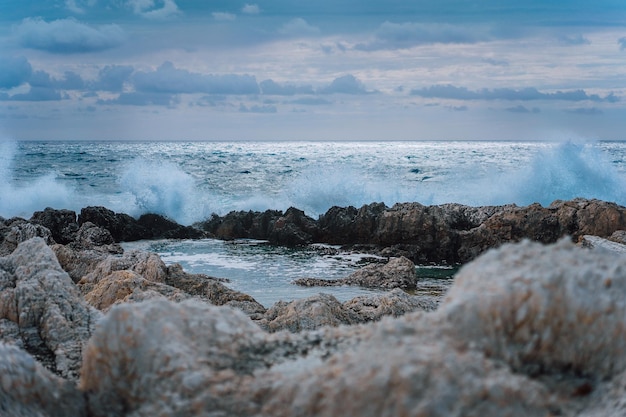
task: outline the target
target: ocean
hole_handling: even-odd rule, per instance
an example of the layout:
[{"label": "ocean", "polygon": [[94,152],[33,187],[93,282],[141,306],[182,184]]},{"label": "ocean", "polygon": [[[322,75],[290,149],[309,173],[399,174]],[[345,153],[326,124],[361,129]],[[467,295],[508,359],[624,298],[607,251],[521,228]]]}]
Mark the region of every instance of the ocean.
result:
[{"label": "ocean", "polygon": [[[298,208],[315,218],[333,206],[359,206],[373,202],[383,202],[390,206],[397,202],[419,202],[426,205],[454,202],[470,205],[549,203],[579,197],[596,198],[626,205],[626,142],[475,142],[453,141],[407,142],[121,142],[0,141],[0,216],[7,218],[15,216],[30,217],[34,211],[49,207],[77,210],[85,206],[100,205],[135,216],[148,212],[159,213],[186,225],[202,220],[214,213],[222,215],[232,210],[256,210]],[[298,288],[290,284],[293,279],[303,277],[337,278],[348,274],[368,260],[354,254],[329,252],[315,247],[296,250],[272,247],[255,241],[221,242],[209,239],[200,241],[165,241],[128,243],[126,248],[142,248],[160,253],[166,263],[179,262],[188,270],[231,279],[230,286],[252,295],[266,306],[280,299],[293,299],[317,293],[319,289]],[[326,289],[342,300],[374,291],[339,287]]]}]

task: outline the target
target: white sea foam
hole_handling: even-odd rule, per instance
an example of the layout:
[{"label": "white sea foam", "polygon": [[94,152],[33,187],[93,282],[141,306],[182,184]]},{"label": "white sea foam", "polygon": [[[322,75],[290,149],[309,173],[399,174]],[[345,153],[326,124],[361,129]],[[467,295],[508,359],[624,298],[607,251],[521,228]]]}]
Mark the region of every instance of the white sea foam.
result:
[{"label": "white sea foam", "polygon": [[56,174],[52,172],[44,174],[27,183],[21,183],[18,187],[13,180],[13,160],[17,150],[17,143],[13,141],[1,141],[0,146],[0,215],[8,217],[19,216],[29,218],[34,211],[42,210],[47,207],[68,208],[74,208],[76,199],[73,189],[59,182],[56,178]]}]

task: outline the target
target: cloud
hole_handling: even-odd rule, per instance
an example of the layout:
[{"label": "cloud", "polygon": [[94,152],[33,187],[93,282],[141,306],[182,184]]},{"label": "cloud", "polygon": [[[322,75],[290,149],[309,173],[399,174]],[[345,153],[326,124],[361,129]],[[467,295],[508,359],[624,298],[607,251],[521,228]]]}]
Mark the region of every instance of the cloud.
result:
[{"label": "cloud", "polygon": [[527,114],[532,113],[537,114],[541,112],[540,108],[534,107],[530,109],[522,105],[518,105],[518,106],[506,108],[505,110],[509,112],[516,113],[522,113]]},{"label": "cloud", "polygon": [[65,54],[95,52],[113,48],[122,44],[126,38],[124,31],[117,24],[111,24],[94,27],[79,22],[72,18],[47,22],[39,18],[26,18],[15,30],[15,35],[21,45],[25,47],[55,53]]},{"label": "cloud", "polygon": [[64,73],[64,77],[59,79],[53,78],[47,73],[43,71],[35,71],[29,80],[29,84],[33,87],[68,90],[82,90],[85,86],[85,82],[79,74],[71,71],[67,71]]},{"label": "cloud", "polygon": [[255,14],[259,14],[261,11],[260,7],[256,4],[245,4],[242,9],[242,13],[254,15]]},{"label": "cloud", "polygon": [[32,67],[28,60],[24,57],[5,57],[0,60],[0,88],[9,89],[23,84],[27,82],[31,76],[32,72]]},{"label": "cloud", "polygon": [[268,105],[258,106],[260,105],[254,105],[250,107],[248,107],[243,104],[241,104],[239,108],[239,112],[246,113],[277,113],[277,109],[276,106]]},{"label": "cloud", "polygon": [[341,77],[337,78],[328,86],[319,90],[319,93],[324,94],[332,94],[336,93],[357,95],[364,94],[369,94],[362,82],[352,75],[348,74]]},{"label": "cloud", "polygon": [[372,51],[384,49],[405,49],[424,44],[439,43],[443,43],[447,44],[454,43],[474,43],[483,40],[488,40],[488,35],[482,34],[480,29],[448,24],[400,23],[395,23],[387,21],[382,23],[375,33],[372,41],[355,45],[355,49],[365,51]]},{"label": "cloud", "polygon": [[468,100],[519,100],[523,101],[538,100],[582,101],[586,100],[598,102],[616,102],[620,100],[612,93],[604,97],[594,94],[588,94],[583,90],[579,89],[570,91],[557,91],[553,93],[543,93],[534,88],[526,88],[518,90],[506,88],[492,89],[470,90],[464,87],[458,87],[451,85],[435,85],[425,88],[411,90],[411,95],[427,98],[438,98]]},{"label": "cloud", "polygon": [[165,62],[153,72],[136,72],[132,79],[136,90],[143,92],[166,93],[172,94],[187,93],[230,94],[238,95],[241,94],[259,94],[259,88],[254,76],[246,75],[238,75],[234,74],[220,75],[208,75],[190,72],[186,70],[175,68],[171,62]]},{"label": "cloud", "polygon": [[5,94],[2,98],[3,100],[20,101],[55,101],[62,100],[63,96],[57,91],[51,88],[47,87],[40,87],[36,86],[30,88],[29,92],[23,93],[15,94],[11,96]]},{"label": "cloud", "polygon": [[305,105],[315,106],[320,105],[328,105],[332,104],[332,102],[320,97],[305,97],[297,99],[291,101],[290,103],[292,104]]},{"label": "cloud", "polygon": [[294,18],[288,22],[283,25],[278,31],[281,35],[298,36],[305,36],[318,34],[320,31],[318,27],[313,26],[308,23],[302,18]]},{"label": "cloud", "polygon": [[464,106],[452,106],[448,108],[452,111],[459,112],[464,112],[469,110],[468,106],[462,105]]},{"label": "cloud", "polygon": [[576,35],[572,35],[572,36],[565,35],[561,36],[558,38],[560,43],[567,46],[575,46],[580,45],[591,44],[591,41],[580,34]]},{"label": "cloud", "polygon": [[565,111],[568,113],[582,115],[591,115],[591,116],[603,114],[602,110],[599,109],[595,107],[591,107],[593,108],[579,108],[568,110]]},{"label": "cloud", "polygon": [[506,60],[500,60],[492,58],[483,58],[481,61],[488,64],[495,66],[498,66],[507,67],[510,65],[508,61]]},{"label": "cloud", "polygon": [[130,92],[120,94],[117,99],[105,100],[98,100],[98,104],[115,104],[122,105],[145,106],[162,106],[171,107],[179,102],[174,94],[164,94],[149,92]]},{"label": "cloud", "polygon": [[618,43],[620,44],[620,50],[626,50],[626,37],[621,37],[623,38],[618,39]]},{"label": "cloud", "polygon": [[270,79],[261,82],[259,85],[263,94],[268,95],[280,95],[289,96],[299,94],[314,94],[313,88],[310,86],[298,86],[289,84],[281,85],[277,83]]},{"label": "cloud", "polygon": [[233,21],[236,19],[236,15],[232,14],[233,13],[218,12],[214,12],[213,11],[212,16],[215,20],[222,21]]},{"label": "cloud", "polygon": [[129,81],[130,77],[134,70],[133,66],[108,65],[99,70],[98,79],[90,85],[92,89],[97,90],[116,92],[120,92],[124,89],[124,84]]},{"label": "cloud", "polygon": [[147,19],[154,20],[165,20],[180,15],[181,13],[177,5],[174,0],[128,0],[128,4],[133,10],[135,14]]}]

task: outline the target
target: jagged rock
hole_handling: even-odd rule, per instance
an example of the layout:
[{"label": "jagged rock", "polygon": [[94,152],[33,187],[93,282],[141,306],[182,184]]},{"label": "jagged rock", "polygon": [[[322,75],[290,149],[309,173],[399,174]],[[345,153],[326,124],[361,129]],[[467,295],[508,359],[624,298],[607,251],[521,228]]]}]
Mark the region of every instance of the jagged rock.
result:
[{"label": "jagged rock", "polygon": [[603,379],[609,378],[626,369],[626,263],[626,257],[607,251],[588,251],[577,247],[567,238],[550,247],[527,241],[488,252],[475,261],[463,267],[456,275],[454,284],[437,312],[450,323],[459,340],[466,346],[479,349],[506,362],[516,371],[555,373],[575,372]]},{"label": "jagged rock", "polygon": [[257,322],[262,328],[270,332],[275,332],[281,330],[287,330],[294,333],[306,330],[312,330],[327,326],[331,326],[335,327],[344,324],[348,325],[360,322],[358,316],[351,311],[345,308],[335,297],[329,294],[320,293],[320,294],[290,302],[279,301],[267,310],[263,319]]},{"label": "jagged rock", "polygon": [[606,250],[615,252],[623,254],[626,254],[626,244],[616,242],[612,240],[602,238],[595,236],[585,235],[580,238],[579,243],[582,247],[594,249]]},{"label": "jagged rock", "polygon": [[351,285],[358,285],[364,287],[390,289],[394,288],[411,289],[415,288],[417,280],[415,265],[412,261],[405,257],[400,257],[392,259],[384,265],[374,264],[366,266],[356,271],[341,281],[346,284]]},{"label": "jagged rock", "polygon": [[359,318],[359,322],[363,323],[366,322],[377,321],[387,316],[398,317],[414,311],[433,311],[437,308],[438,304],[434,297],[430,297],[416,296],[408,294],[399,288],[396,288],[391,291],[376,295],[360,296],[354,298],[343,303],[343,305],[346,309],[355,313]]},{"label": "jagged rock", "polygon": [[214,214],[208,221],[197,224],[198,227],[219,239],[230,240],[238,238],[249,238],[263,240],[267,240],[272,229],[275,221],[283,215],[282,211],[272,210],[268,210],[264,212],[244,211],[232,211],[222,217],[218,216]]},{"label": "jagged rock", "polygon": [[191,298],[191,296],[171,286],[156,282],[149,281],[137,273],[129,270],[122,270],[113,272],[90,287],[90,291],[85,294],[84,298],[90,305],[104,312],[108,311],[113,305],[128,302],[137,302],[162,297],[174,301],[180,301]]},{"label": "jagged rock", "polygon": [[231,407],[230,403],[236,400],[228,388],[229,383],[234,383],[249,370],[244,352],[263,340],[263,332],[241,312],[225,307],[217,307],[189,300],[176,304],[160,300],[134,304],[123,304],[112,308],[103,320],[86,347],[80,389],[88,395],[90,417],[130,415],[138,416],[161,415],[199,415],[216,412]]},{"label": "jagged rock", "polygon": [[93,270],[82,277],[79,284],[94,284],[116,271],[129,270],[137,273],[150,281],[160,283],[165,283],[167,272],[167,267],[157,254],[143,251],[130,251],[119,255],[110,255],[98,263]]},{"label": "jagged rock", "polygon": [[109,252],[114,252],[108,248],[108,247],[112,246],[115,248],[115,252],[120,252],[121,248],[120,246],[116,244],[110,232],[106,229],[100,227],[90,222],[84,222],[80,227],[76,233],[75,239],[71,243],[73,247],[84,249],[91,249],[106,246]]},{"label": "jagged rock", "polygon": [[57,210],[49,207],[41,211],[35,211],[30,219],[31,223],[42,225],[50,230],[53,238],[56,243],[65,244],[72,242],[76,238],[76,234],[79,228],[77,221],[76,214],[74,211],[63,209]]},{"label": "jagged rock", "polygon": [[49,229],[41,225],[31,223],[22,218],[13,218],[0,223],[0,256],[5,256],[10,254],[17,248],[18,244],[34,237],[41,237],[49,244],[53,244],[54,242],[52,235]]},{"label": "jagged rock", "polygon": [[140,216],[137,221],[138,225],[144,228],[149,232],[149,236],[144,237],[144,239],[197,239],[205,237],[205,234],[199,229],[189,226],[183,226],[160,215],[149,213]]},{"label": "jagged rock", "polygon": [[74,383],[62,379],[54,375],[38,363],[24,351],[16,347],[0,343],[0,411],[3,416],[20,417],[56,417],[60,416],[69,417],[81,417],[87,415],[86,403],[83,393],[79,391]]},{"label": "jagged rock", "polygon": [[315,239],[318,232],[318,226],[316,222],[302,211],[291,206],[283,216],[279,217],[274,223],[273,227],[268,237],[269,243],[286,246],[300,246],[312,243]]},{"label": "jagged rock", "polygon": [[70,379],[77,379],[82,357],[82,347],[91,335],[94,325],[100,315],[83,301],[67,273],[61,268],[53,252],[42,238],[36,237],[20,244],[12,254],[4,258],[0,258],[0,319],[6,319],[18,325],[21,346],[54,373]]},{"label": "jagged rock", "polygon": [[391,289],[395,288],[412,289],[416,287],[417,281],[417,277],[414,263],[406,257],[399,257],[392,259],[384,265],[374,264],[366,266],[356,271],[347,277],[339,279],[327,279],[305,278],[296,279],[293,283],[300,286],[327,286],[356,285],[371,288]]},{"label": "jagged rock", "polygon": [[324,215],[320,216],[319,222],[321,241],[331,244],[342,244],[371,243],[376,230],[380,214],[384,211],[388,209],[384,203],[373,203],[368,205],[365,205],[358,209],[352,206],[344,208],[335,206],[330,208]]},{"label": "jagged rock", "polygon": [[149,238],[149,232],[143,226],[139,225],[135,219],[126,214],[120,213],[116,213],[104,207],[98,206],[93,207],[87,207],[82,209],[78,217],[78,223],[81,225],[87,222],[90,222],[109,231],[116,242],[127,241],[134,241]]}]

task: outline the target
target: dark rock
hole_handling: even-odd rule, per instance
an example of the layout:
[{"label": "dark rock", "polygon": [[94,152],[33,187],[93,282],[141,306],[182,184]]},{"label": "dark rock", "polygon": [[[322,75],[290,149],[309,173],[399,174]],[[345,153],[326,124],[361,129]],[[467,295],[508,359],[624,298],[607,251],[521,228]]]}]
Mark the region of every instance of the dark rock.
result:
[{"label": "dark rock", "polygon": [[263,240],[267,240],[274,225],[275,221],[283,215],[282,211],[272,210],[268,210],[264,212],[244,211],[233,211],[222,217],[214,215],[208,220],[196,225],[201,229],[220,239],[229,240],[240,238],[247,238]]},{"label": "dark rock", "polygon": [[11,218],[13,219],[5,220],[0,226],[0,256],[5,256],[11,254],[17,247],[19,243],[26,241],[34,237],[42,237],[47,244],[54,244],[54,240],[49,229],[44,226],[37,224],[33,224],[21,218]]},{"label": "dark rock", "polygon": [[286,246],[300,246],[313,243],[318,233],[318,227],[316,221],[309,217],[301,210],[291,207],[280,217],[274,223],[273,227],[268,237],[269,243]]},{"label": "dark rock", "polygon": [[147,239],[152,237],[149,231],[144,227],[138,224],[134,218],[126,214],[116,213],[104,207],[97,207],[88,207],[81,209],[81,213],[78,217],[78,221],[80,225],[90,222],[109,231],[116,242],[129,241],[134,241],[143,239]]},{"label": "dark rock", "polygon": [[46,208],[42,211],[38,211],[33,214],[30,220],[30,223],[39,224],[49,229],[55,242],[62,244],[67,244],[74,240],[79,227],[76,217],[76,213],[73,211],[65,209],[57,210],[50,208]]},{"label": "dark rock", "polygon": [[320,216],[319,223],[321,241],[331,244],[341,244],[372,243],[372,236],[374,236],[377,228],[380,214],[387,209],[385,203],[374,203],[362,206],[358,211],[355,207],[351,206],[344,208],[335,206],[330,208],[324,215]]},{"label": "dark rock", "polygon": [[160,215],[154,214],[142,214],[137,221],[137,224],[148,231],[149,235],[148,239],[197,239],[205,237],[205,233],[198,229],[190,226],[183,226]]}]

